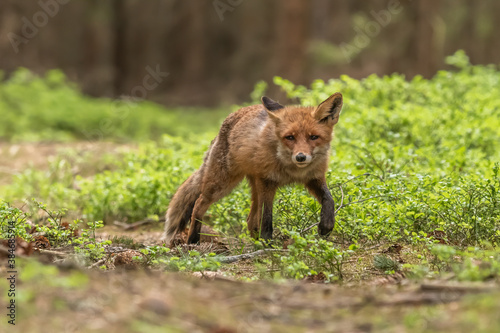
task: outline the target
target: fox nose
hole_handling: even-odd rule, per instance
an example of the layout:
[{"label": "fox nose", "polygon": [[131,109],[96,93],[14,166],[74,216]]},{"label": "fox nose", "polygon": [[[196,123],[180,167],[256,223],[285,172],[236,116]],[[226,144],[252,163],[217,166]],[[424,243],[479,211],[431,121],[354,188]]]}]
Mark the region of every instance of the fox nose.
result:
[{"label": "fox nose", "polygon": [[295,156],[297,157],[295,157],[297,162],[302,162],[306,161],[306,155],[302,153],[300,153]]}]

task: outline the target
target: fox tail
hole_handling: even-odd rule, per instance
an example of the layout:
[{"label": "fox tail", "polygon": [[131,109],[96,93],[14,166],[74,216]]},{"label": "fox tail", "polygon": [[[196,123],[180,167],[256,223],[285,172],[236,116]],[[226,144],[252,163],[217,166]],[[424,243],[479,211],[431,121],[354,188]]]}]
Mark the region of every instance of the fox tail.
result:
[{"label": "fox tail", "polygon": [[183,231],[186,227],[191,218],[194,206],[196,201],[201,194],[201,188],[202,168],[199,169],[187,179],[178,189],[170,202],[166,215],[165,229],[163,239],[168,245],[172,238],[179,232]]}]

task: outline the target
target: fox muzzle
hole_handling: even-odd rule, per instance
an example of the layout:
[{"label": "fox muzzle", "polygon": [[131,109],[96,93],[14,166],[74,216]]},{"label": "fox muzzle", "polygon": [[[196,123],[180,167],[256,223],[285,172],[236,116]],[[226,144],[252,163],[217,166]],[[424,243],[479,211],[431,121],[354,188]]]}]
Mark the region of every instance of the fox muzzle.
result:
[{"label": "fox muzzle", "polygon": [[296,166],[297,165],[299,167],[304,167],[308,165],[311,161],[312,160],[312,156],[311,155],[307,155],[301,152],[299,152],[299,153],[293,156],[292,155],[292,160]]}]

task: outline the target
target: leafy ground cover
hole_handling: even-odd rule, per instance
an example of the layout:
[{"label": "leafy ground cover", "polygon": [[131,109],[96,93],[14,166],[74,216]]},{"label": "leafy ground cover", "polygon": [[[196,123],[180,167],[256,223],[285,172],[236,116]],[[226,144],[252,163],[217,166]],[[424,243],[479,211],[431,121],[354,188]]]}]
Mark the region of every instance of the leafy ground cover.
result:
[{"label": "leafy ground cover", "polygon": [[[82,94],[75,85],[67,81],[63,73],[58,70],[52,70],[42,77],[36,76],[26,69],[19,69],[8,79],[2,80],[3,75],[0,71],[0,114],[2,118],[0,125],[0,139],[17,142],[64,141],[84,140],[90,142],[97,142],[105,140],[119,142],[141,141],[160,138],[163,134],[182,135],[203,129],[207,126],[217,126],[219,119],[226,112],[222,110],[208,110],[200,108],[172,108],[167,110],[159,105],[146,101],[125,97],[116,100],[91,98]],[[206,117],[207,111],[211,115]]]},{"label": "leafy ground cover", "polygon": [[[408,80],[399,74],[383,77],[371,76],[359,81],[345,76],[325,82],[317,80],[308,89],[278,77],[274,81],[298,104],[315,105],[337,90],[344,94],[345,104],[332,145],[332,155],[327,181],[337,204],[337,222],[332,235],[326,239],[316,237],[316,224],[319,220],[320,205],[299,185],[280,189],[275,199],[274,220],[276,229],[272,246],[268,247],[250,238],[245,223],[250,205],[248,185],[244,182],[231,194],[211,207],[207,215],[204,242],[198,246],[184,246],[180,240],[172,244],[163,244],[160,239],[163,215],[175,190],[199,165],[223,115],[231,110],[219,111],[210,117],[205,113],[171,113],[149,103],[135,103],[127,121],[106,112],[114,102],[83,97],[55,71],[41,80],[24,71],[0,85],[1,114],[9,110],[22,111],[18,123],[13,115],[9,126],[0,125],[1,138],[13,141],[30,139],[81,140],[83,125],[99,129],[102,124],[113,124],[105,138],[117,141],[139,141],[138,147],[127,144],[122,150],[96,154],[93,150],[68,149],[58,154],[45,166],[28,167],[6,180],[0,188],[0,228],[4,239],[11,221],[15,221],[14,233],[18,238],[19,255],[32,256],[34,247],[48,261],[90,267],[96,270],[113,271],[120,267],[175,271],[182,276],[196,274],[229,280],[251,290],[243,281],[272,281],[276,283],[293,280],[346,285],[389,284],[428,279],[464,282],[469,281],[498,284],[500,277],[500,128],[500,72],[496,66],[472,66],[463,53],[459,52],[446,60],[457,69],[438,72],[431,80],[418,77]],[[459,319],[442,322],[422,319],[421,314],[451,319],[456,310],[470,315],[472,325],[498,308],[497,299],[480,297],[459,305],[405,312],[403,327],[409,331],[422,332],[452,329],[459,331],[469,326]],[[40,110],[58,109],[40,112],[42,119],[34,118],[34,101],[22,98],[24,88],[41,94]],[[377,325],[356,327],[359,331],[386,330],[394,323],[388,320]],[[259,83],[251,97],[255,100],[264,93],[267,84]],[[162,319],[154,318],[146,325],[161,325]],[[491,322],[482,331],[495,331]],[[279,312],[281,320],[290,314]],[[234,327],[229,321],[219,325]],[[82,119],[70,117],[77,112]],[[396,314],[388,309],[388,317]]]}]

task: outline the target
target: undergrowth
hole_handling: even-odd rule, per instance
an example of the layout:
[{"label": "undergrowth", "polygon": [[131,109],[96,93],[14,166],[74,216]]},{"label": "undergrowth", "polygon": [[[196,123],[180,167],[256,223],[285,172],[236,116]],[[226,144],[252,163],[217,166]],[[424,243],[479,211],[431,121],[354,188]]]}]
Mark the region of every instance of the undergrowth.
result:
[{"label": "undergrowth", "polygon": [[[325,82],[317,79],[308,89],[278,77],[274,81],[294,100],[303,105],[316,105],[335,91],[343,92],[345,103],[332,145],[332,155],[327,180],[338,209],[335,229],[329,239],[318,238],[315,233],[321,207],[301,186],[284,187],[278,191],[274,205],[275,247],[287,251],[272,253],[257,259],[257,267],[266,267],[260,275],[264,278],[301,278],[323,274],[329,281],[343,279],[343,266],[362,249],[377,244],[401,244],[407,248],[422,248],[420,262],[400,265],[389,258],[378,257],[376,264],[385,273],[408,268],[418,277],[453,271],[458,279],[479,280],[498,277],[498,246],[500,239],[500,151],[498,147],[500,140],[500,71],[494,66],[472,66],[462,52],[447,58],[448,63],[457,66],[456,71],[440,71],[431,80],[416,76],[411,81],[398,74],[381,77],[373,75],[361,80],[345,76]],[[149,217],[162,217],[175,190],[202,163],[203,155],[216,132],[216,126],[206,125],[205,130],[184,135],[164,135],[157,141],[143,143],[138,150],[127,153],[109,170],[85,177],[72,172],[71,162],[62,157],[52,163],[49,170],[28,169],[14,178],[12,184],[0,190],[1,195],[11,201],[34,197],[53,207],[65,207],[85,223],[122,221],[133,222]],[[211,207],[205,222],[230,239],[235,239],[232,253],[259,249],[261,245],[250,240],[245,223],[250,205],[248,185],[244,182],[229,195]],[[219,269],[217,255],[188,252],[183,256],[173,255],[171,250],[143,249],[142,261],[149,265],[160,265],[178,271]],[[34,79],[22,71],[18,77],[1,86],[0,93],[11,97],[0,100],[24,111],[22,99],[13,100],[8,89],[42,84],[43,79]],[[69,90],[57,75],[45,78],[62,91],[47,93],[46,99],[56,99]],[[118,122],[120,129],[112,133],[134,139],[141,136],[140,132],[129,131],[125,124]],[[61,124],[53,128],[54,133],[87,120],[71,120],[71,124]],[[266,85],[259,83],[254,97],[263,93]],[[3,128],[3,136],[15,138],[7,129],[10,125]],[[105,105],[110,102],[88,100],[92,103]],[[159,121],[158,126],[177,126]],[[3,214],[13,209],[4,205]],[[68,119],[62,115],[54,115],[55,119]],[[34,127],[27,132],[41,133]],[[20,227],[18,235],[26,236]]]}]

